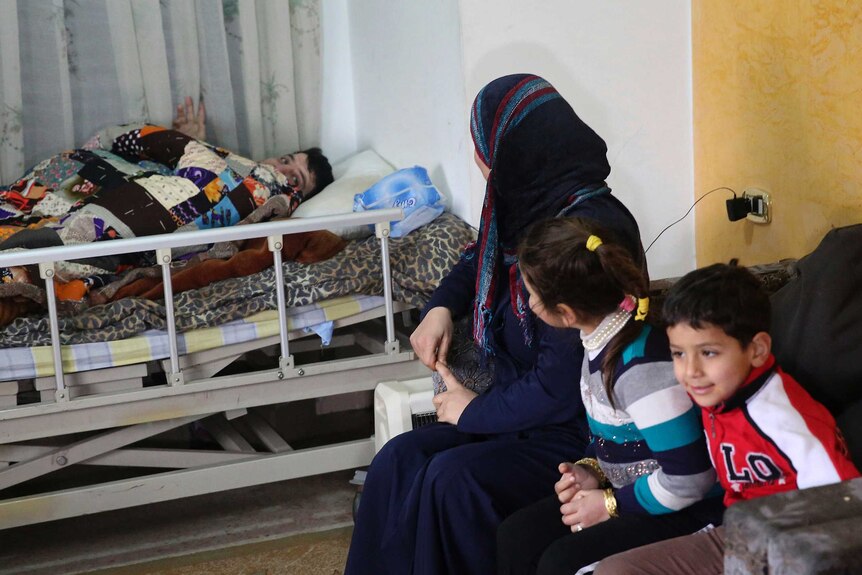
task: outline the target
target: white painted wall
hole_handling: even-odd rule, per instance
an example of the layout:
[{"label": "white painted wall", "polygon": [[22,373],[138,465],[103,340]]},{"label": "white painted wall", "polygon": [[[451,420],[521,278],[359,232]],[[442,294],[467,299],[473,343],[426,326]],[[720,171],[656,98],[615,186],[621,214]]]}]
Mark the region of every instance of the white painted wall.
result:
[{"label": "white painted wall", "polygon": [[321,147],[330,160],[335,162],[357,151],[357,142],[354,95],[354,80],[350,49],[350,34],[348,0],[321,0],[321,17],[322,39],[321,45],[322,91]]},{"label": "white painted wall", "polygon": [[371,148],[399,168],[421,165],[427,169],[433,182],[450,200],[453,211],[469,220],[468,168],[472,165],[472,149],[468,144],[468,111],[462,71],[458,0],[355,0],[349,2],[350,38],[358,149]]},{"label": "white painted wall", "polygon": [[[468,127],[469,108],[478,89],[497,76],[518,72],[533,72],[549,79],[578,112],[608,143],[612,172],[608,183],[638,218],[645,247],[669,224],[683,215],[693,201],[690,5],[687,0],[653,0],[644,3],[625,0],[388,0],[323,0],[324,38],[324,148],[334,160],[370,146],[397,167],[425,165],[438,187],[452,198],[453,211],[477,226],[485,184],[472,162],[472,147]],[[694,219],[690,216],[666,232],[648,253],[652,278],[677,276],[695,267]]]},{"label": "white painted wall", "polygon": [[[653,0],[646,2],[615,0],[461,0],[460,5],[464,72],[468,107],[477,91],[491,79],[510,73],[531,72],[547,78],[563,95],[581,117],[607,141],[612,171],[608,184],[638,219],[645,248],[664,227],[683,215],[693,201],[693,149],[692,145],[690,3],[686,0]],[[674,277],[692,269],[695,264],[693,216],[667,231],[648,253],[651,278]],[[478,219],[484,186],[479,172],[471,171],[471,214]]]}]

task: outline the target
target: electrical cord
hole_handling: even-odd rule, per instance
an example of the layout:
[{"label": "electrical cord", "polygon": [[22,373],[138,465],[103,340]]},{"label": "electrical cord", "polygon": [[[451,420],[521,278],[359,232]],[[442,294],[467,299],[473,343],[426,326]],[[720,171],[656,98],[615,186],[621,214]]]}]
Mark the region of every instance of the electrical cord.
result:
[{"label": "electrical cord", "polygon": [[728,187],[718,187],[705,193],[693,203],[683,216],[673,222],[664,228],[652,241],[646,249],[644,253],[647,253],[653,245],[661,236],[664,232],[684,219],[701,200],[714,192],[721,190],[726,190],[731,192],[735,199],[737,196],[736,192],[732,189]]}]

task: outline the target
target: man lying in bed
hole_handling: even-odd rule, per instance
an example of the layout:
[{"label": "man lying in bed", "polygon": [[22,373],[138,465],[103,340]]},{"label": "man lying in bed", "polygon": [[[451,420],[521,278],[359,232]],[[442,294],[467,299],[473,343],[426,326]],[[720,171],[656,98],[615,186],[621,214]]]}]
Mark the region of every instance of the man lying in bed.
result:
[{"label": "man lying in bed", "polygon": [[[265,159],[260,162],[271,166],[284,175],[292,186],[302,191],[304,200],[308,199],[319,192],[327,185],[333,181],[332,170],[327,158],[323,155],[320,148],[315,147],[282,156]],[[206,109],[203,101],[198,102],[197,111],[191,97],[186,97],[183,103],[177,106],[176,115],[172,124],[173,129],[201,141],[206,141]]]},{"label": "man lying in bed", "polygon": [[[332,181],[331,167],[318,148],[267,160],[259,163],[191,137],[179,131],[146,125],[113,127],[102,131],[82,148],[62,153],[42,162],[12,186],[0,189],[0,250],[73,244],[207,228],[235,225],[270,200],[268,214],[287,218],[302,200],[313,195]],[[82,300],[90,289],[114,281],[122,270],[141,265],[140,256],[134,254],[58,263],[55,269],[59,298],[69,300]],[[39,278],[35,267],[0,268],[0,325],[4,325],[33,306],[29,300],[39,300],[42,293],[31,285]]]}]

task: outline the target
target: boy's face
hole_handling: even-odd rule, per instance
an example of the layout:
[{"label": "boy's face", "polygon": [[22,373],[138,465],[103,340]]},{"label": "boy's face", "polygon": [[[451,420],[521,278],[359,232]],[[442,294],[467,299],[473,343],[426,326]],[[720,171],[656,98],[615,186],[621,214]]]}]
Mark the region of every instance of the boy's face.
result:
[{"label": "boy's face", "polygon": [[744,348],[738,340],[726,334],[722,329],[708,323],[697,329],[686,323],[679,323],[667,329],[673,361],[675,376],[695,402],[702,407],[711,407],[719,404],[732,397],[745,381],[753,367],[758,367],[765,362],[769,355],[771,341],[765,332],[758,333],[752,341]]}]

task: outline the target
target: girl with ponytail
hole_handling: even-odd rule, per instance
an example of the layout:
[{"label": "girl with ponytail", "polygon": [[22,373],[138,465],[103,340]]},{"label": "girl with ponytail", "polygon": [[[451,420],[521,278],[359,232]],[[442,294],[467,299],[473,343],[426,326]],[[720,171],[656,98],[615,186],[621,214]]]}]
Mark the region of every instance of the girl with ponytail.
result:
[{"label": "girl with ponytail", "polygon": [[558,465],[561,476],[555,487],[556,495],[513,514],[498,530],[498,573],[570,574],[611,554],[651,542],[690,533],[721,520],[722,506],[718,498],[703,499],[715,484],[715,476],[705,446],[703,430],[698,410],[675,379],[666,333],[646,322],[648,307],[648,280],[629,252],[595,222],[576,218],[558,218],[535,224],[526,231],[518,251],[519,268],[529,296],[528,305],[537,318],[553,327],[578,329],[585,353],[579,384],[590,430],[589,457]]}]

